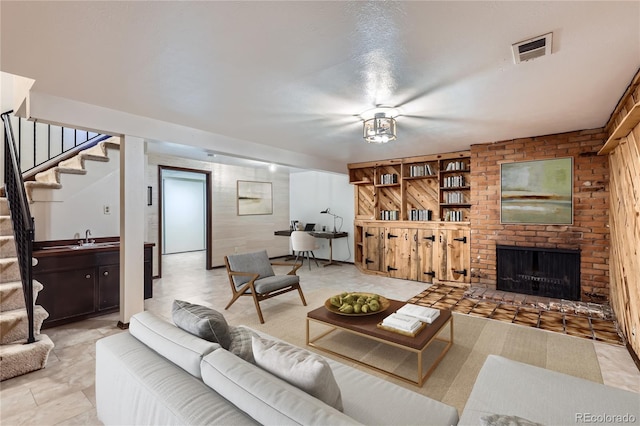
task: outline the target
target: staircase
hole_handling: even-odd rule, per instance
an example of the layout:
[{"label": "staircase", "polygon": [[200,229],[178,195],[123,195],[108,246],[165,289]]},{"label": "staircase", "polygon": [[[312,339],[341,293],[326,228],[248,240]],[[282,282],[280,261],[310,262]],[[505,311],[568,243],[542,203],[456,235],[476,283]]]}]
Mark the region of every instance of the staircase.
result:
[{"label": "staircase", "polygon": [[110,137],[85,150],[66,160],[59,162],[57,165],[35,175],[35,180],[25,182],[25,189],[28,200],[32,203],[34,190],[41,189],[62,189],[61,176],[65,174],[82,175],[87,174],[86,167],[86,161],[109,162],[108,149],[120,150],[120,139],[117,137]]},{"label": "staircase", "polygon": [[[46,335],[40,333],[42,323],[49,315],[43,307],[35,304],[38,294],[43,288],[42,284],[31,279],[32,247],[34,236],[34,221],[30,212],[29,204],[33,203],[33,192],[40,189],[62,189],[61,176],[65,174],[82,175],[87,173],[85,166],[87,161],[109,162],[108,149],[120,149],[119,138],[114,137],[106,139],[104,135],[93,136],[101,141],[48,169],[36,174],[34,181],[24,182],[20,169],[20,155],[16,146],[9,112],[2,114],[5,131],[5,182],[4,193],[0,193],[9,198],[0,197],[0,381],[4,380],[44,368],[54,344]],[[33,149],[34,165],[37,151],[34,145]],[[75,137],[74,148],[80,149]],[[33,140],[36,141],[35,133],[37,129],[34,127]],[[44,162],[39,168],[46,167]]]},{"label": "staircase", "polygon": [[[36,339],[36,343],[26,344],[28,335],[27,314],[13,232],[12,220],[9,211],[7,198],[0,198],[0,380],[4,380],[43,368],[54,345],[47,335],[39,334],[42,323],[48,317],[48,313],[39,305],[35,305],[34,312],[34,334]],[[42,289],[42,285],[36,281],[33,281],[34,302]]]}]

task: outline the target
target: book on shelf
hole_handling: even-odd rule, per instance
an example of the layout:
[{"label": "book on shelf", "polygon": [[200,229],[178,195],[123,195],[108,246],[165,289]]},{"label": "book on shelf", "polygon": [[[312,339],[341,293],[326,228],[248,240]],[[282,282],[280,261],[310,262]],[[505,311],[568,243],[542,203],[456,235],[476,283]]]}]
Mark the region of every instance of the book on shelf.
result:
[{"label": "book on shelf", "polygon": [[406,304],[396,311],[396,313],[406,316],[409,316],[430,324],[439,317],[439,310],[437,309],[421,306],[413,304]]},{"label": "book on shelf", "polygon": [[382,321],[382,325],[386,327],[399,330],[404,332],[413,333],[419,329],[422,325],[421,321],[415,317],[398,313],[397,312],[388,316]]}]

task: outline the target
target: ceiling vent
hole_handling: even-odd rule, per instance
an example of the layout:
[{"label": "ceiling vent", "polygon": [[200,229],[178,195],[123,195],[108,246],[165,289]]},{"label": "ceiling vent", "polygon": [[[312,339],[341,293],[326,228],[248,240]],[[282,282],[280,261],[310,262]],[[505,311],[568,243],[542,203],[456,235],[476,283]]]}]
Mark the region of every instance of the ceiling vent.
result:
[{"label": "ceiling vent", "polygon": [[512,45],[513,57],[516,64],[526,61],[532,60],[542,56],[549,55],[551,54],[552,44],[552,33],[543,35],[519,42]]}]

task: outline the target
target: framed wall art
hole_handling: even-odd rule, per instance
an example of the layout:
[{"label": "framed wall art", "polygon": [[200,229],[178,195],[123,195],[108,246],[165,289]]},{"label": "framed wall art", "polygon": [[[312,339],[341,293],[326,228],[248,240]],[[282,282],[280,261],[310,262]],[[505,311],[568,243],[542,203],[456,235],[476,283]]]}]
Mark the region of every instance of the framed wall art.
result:
[{"label": "framed wall art", "polygon": [[501,164],[501,223],[506,224],[573,224],[573,158],[563,158],[507,163]]},{"label": "framed wall art", "polygon": [[268,215],[273,214],[272,187],[272,182],[243,181],[237,180],[237,205],[238,215]]}]

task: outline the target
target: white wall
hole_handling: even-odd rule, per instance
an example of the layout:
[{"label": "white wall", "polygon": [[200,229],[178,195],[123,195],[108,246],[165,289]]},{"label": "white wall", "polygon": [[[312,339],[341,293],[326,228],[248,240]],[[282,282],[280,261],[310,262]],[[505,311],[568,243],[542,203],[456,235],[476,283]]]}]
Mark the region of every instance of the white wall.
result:
[{"label": "white wall", "polygon": [[[319,213],[329,207],[331,212],[344,218],[340,228],[340,219],[335,220],[338,230],[350,233],[348,238],[334,239],[333,244],[333,260],[353,262],[353,238],[354,204],[353,187],[349,184],[347,175],[313,171],[294,173],[290,174],[290,220],[296,220],[306,223],[316,223],[315,229],[320,230],[324,224],[331,231],[333,227],[333,216]],[[314,252],[317,257],[328,259],[329,255],[328,239],[319,239],[319,243],[323,248]]]},{"label": "white wall", "polygon": [[[288,239],[274,235],[274,231],[288,228],[289,220],[289,173],[282,170],[270,171],[268,167],[245,167],[207,162],[156,154],[149,154],[146,176],[146,185],[153,187],[154,205],[147,208],[147,241],[156,243],[154,250],[154,274],[157,274],[159,216],[157,204],[158,182],[158,165],[164,165],[206,171],[211,171],[213,222],[212,237],[213,241],[212,256],[212,266],[224,266],[224,255],[267,249],[269,256],[274,257],[286,255],[289,251]],[[237,216],[237,180],[272,182],[273,194],[273,215]]]},{"label": "white wall", "polygon": [[[118,150],[108,149],[109,162],[85,161],[87,175],[61,174],[62,189],[37,189],[33,191],[33,202],[30,206],[31,213],[35,221],[35,241],[41,241],[84,238],[86,229],[90,229],[93,237],[111,237],[120,235],[120,222],[119,218],[120,202],[119,176],[120,160]],[[105,207],[109,209],[105,215]]]}]

